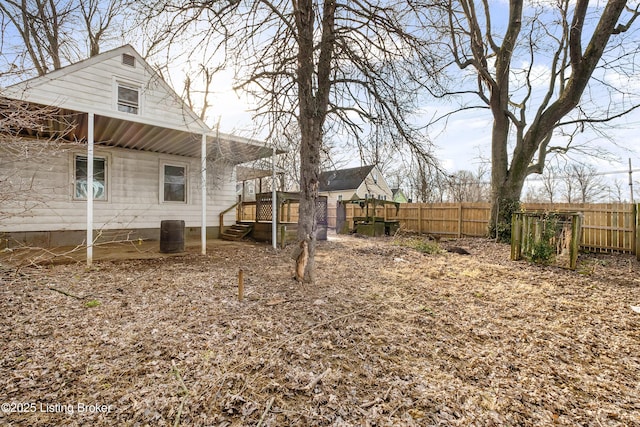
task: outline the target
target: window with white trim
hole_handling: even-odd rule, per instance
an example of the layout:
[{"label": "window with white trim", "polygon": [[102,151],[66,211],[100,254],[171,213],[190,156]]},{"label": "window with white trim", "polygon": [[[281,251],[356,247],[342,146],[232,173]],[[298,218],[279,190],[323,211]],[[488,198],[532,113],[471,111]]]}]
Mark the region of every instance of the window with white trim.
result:
[{"label": "window with white trim", "polygon": [[[74,199],[79,200],[86,200],[88,193],[88,161],[87,156],[75,155],[74,158]],[[107,162],[105,157],[94,157],[93,168],[93,200],[107,200],[107,184],[106,180],[107,174]]]},{"label": "window with white trim", "polygon": [[164,164],[162,167],[162,174],[163,178],[162,181],[163,189],[162,187],[163,201],[166,202],[179,202],[186,203],[187,199],[187,184],[186,173],[187,171],[185,166],[174,165],[170,164]]},{"label": "window with white trim", "polygon": [[118,111],[134,114],[139,114],[140,98],[140,92],[139,88],[129,85],[118,83],[117,86],[117,107]]}]

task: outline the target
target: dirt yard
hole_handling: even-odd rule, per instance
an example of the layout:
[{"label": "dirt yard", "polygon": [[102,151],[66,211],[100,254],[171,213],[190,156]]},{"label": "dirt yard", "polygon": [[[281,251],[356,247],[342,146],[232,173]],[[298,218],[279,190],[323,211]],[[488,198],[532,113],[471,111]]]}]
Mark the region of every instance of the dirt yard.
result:
[{"label": "dirt yard", "polygon": [[[249,242],[226,245],[205,256],[193,254],[162,259],[99,262],[89,271],[81,264],[0,270],[0,404],[0,425],[13,426],[247,426],[504,426],[578,425],[583,426],[640,426],[640,315],[630,308],[640,304],[640,263],[629,255],[581,255],[577,272],[509,261],[509,247],[484,240],[462,240],[440,243],[464,247],[471,255],[444,253],[425,255],[403,244],[404,239],[365,239],[346,237],[320,243],[317,258],[318,277],[315,285],[300,285],[291,280],[292,264],[288,250],[275,252],[269,246]],[[241,303],[238,299],[238,271],[243,268],[245,297]]]}]

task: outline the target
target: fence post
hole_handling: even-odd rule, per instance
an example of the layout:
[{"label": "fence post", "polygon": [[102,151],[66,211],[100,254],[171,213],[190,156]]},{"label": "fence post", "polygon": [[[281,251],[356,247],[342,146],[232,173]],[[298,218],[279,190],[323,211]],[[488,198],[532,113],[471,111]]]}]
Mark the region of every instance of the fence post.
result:
[{"label": "fence post", "polygon": [[462,237],[463,216],[463,210],[462,203],[460,203],[458,207],[458,233],[457,237],[460,238]]},{"label": "fence post", "polygon": [[522,237],[523,233],[522,231],[524,227],[523,223],[524,219],[524,214],[516,212],[512,214],[511,249],[511,260],[518,260],[521,258],[522,246]]},{"label": "fence post", "polygon": [[418,204],[418,234],[422,234],[422,203]]}]

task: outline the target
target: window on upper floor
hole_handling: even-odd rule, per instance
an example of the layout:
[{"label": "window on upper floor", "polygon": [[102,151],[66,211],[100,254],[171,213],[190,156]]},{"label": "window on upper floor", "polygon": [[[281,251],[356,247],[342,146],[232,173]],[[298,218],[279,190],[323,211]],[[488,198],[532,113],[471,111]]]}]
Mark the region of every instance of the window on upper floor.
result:
[{"label": "window on upper floor", "polygon": [[118,111],[134,114],[139,114],[140,98],[140,92],[138,88],[131,86],[118,83],[117,90],[117,107]]}]

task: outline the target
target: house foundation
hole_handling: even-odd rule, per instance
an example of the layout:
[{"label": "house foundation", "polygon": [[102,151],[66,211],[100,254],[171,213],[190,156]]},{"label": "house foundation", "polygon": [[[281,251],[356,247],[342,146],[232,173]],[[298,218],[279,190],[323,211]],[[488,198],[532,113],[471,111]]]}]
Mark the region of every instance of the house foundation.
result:
[{"label": "house foundation", "polygon": [[[38,231],[16,232],[6,232],[0,233],[0,250],[5,249],[11,249],[25,247],[44,248],[46,249],[65,246],[76,246],[85,244],[86,236],[86,230],[66,230],[62,231]],[[104,230],[94,232],[94,244],[100,244],[115,242],[160,241],[160,227],[157,228]],[[201,235],[201,227],[185,227],[185,239],[198,239]],[[219,226],[206,227],[206,239],[216,239],[219,235]]]}]

